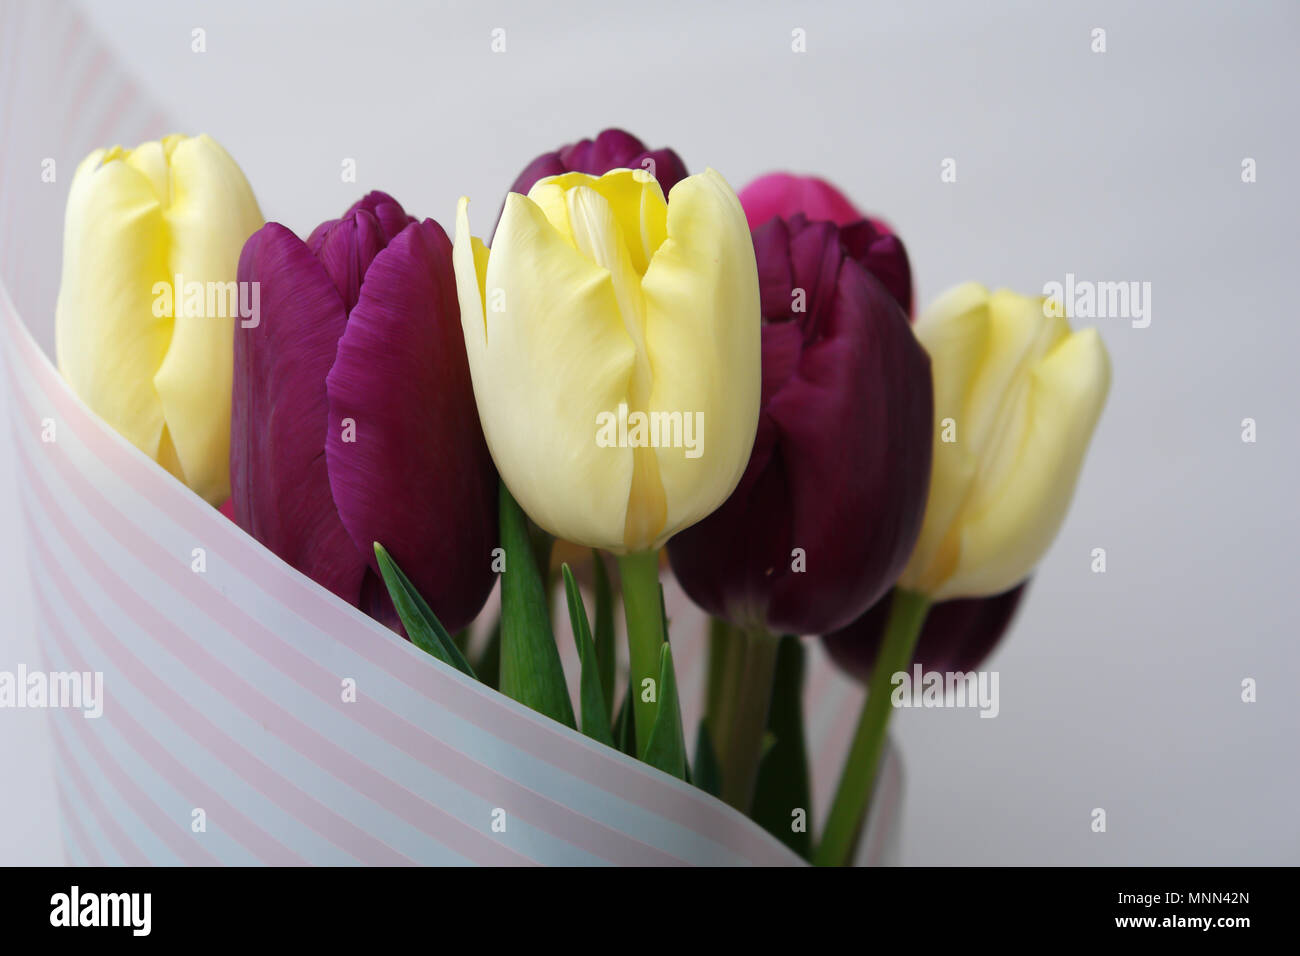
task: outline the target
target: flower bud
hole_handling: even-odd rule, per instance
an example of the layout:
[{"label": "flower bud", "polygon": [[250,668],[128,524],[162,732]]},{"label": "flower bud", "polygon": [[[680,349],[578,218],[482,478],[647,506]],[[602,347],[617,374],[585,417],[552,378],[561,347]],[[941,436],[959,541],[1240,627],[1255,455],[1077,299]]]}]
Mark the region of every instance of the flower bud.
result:
[{"label": "flower bud", "polygon": [[993,293],[972,282],[945,293],[918,321],[915,332],[931,357],[934,379],[934,462],[922,533],[898,585],[937,601],[1002,593],[1027,578],[1056,534],[1064,518],[1110,384],[1110,362],[1096,329],[1072,332],[1065,318],[1045,301],[1004,290]]},{"label": "flower bud", "polygon": [[[969,672],[975,670],[988,657],[1009,628],[1029,582],[1025,582],[1006,592],[988,597],[955,599],[931,605],[925,620],[911,661],[926,671],[951,672]],[[842,629],[823,636],[823,642],[835,663],[859,681],[867,683],[882,642],[890,609],[891,595],[886,595],[855,621]]]},{"label": "flower bud", "polygon": [[228,498],[232,339],[236,319],[255,321],[256,300],[234,284],[242,244],[264,221],[246,178],[225,150],[209,137],[172,135],[128,150],[119,146],[94,151],[78,167],[70,188],[65,221],[62,277],[56,309],[56,346],[60,372],[80,398],[120,434],[214,505]]},{"label": "flower bud", "polygon": [[800,634],[825,633],[853,621],[891,586],[909,556],[920,527],[930,466],[932,414],[929,361],[912,333],[900,303],[859,257],[869,246],[844,239],[869,223],[843,228],[796,214],[792,219],[773,218],[753,232],[762,292],[762,406],[754,449],[738,488],[720,509],[669,543],[672,568],[689,596],[703,608],[740,626]]},{"label": "flower bud", "polygon": [[615,169],[623,168],[643,170],[656,178],[665,197],[687,174],[686,168],[676,152],[668,148],[649,150],[640,139],[620,129],[605,129],[592,140],[585,139],[537,157],[520,173],[510,191],[525,196],[540,179],[570,172],[578,172],[598,176]]},{"label": "flower bud", "polygon": [[460,200],[455,243],[455,262],[465,339],[479,412],[493,458],[513,496],[538,525],[556,537],[622,554],[657,548],[672,535],[713,511],[736,486],[752,447],[759,403],[759,292],[753,249],[740,205],[727,183],[713,170],[680,181],[667,202],[657,181],[643,170],[620,169],[601,176],[570,172],[536,182],[527,196],[510,194],[490,251],[470,234],[466,199]]},{"label": "flower bud", "polygon": [[391,625],[396,619],[374,557],[374,542],[383,544],[449,630],[472,621],[492,588],[491,552],[497,543],[497,479],[478,423],[460,326],[449,239],[434,220],[413,220],[392,197],[375,191],[354,205],[343,217],[320,225],[305,243],[279,223],[267,224],[247,242],[239,262],[239,279],[261,284],[264,316],[258,327],[236,331],[231,470],[234,515],[238,523],[282,558],[346,600]]},{"label": "flower bud", "polygon": [[861,213],[839,190],[823,179],[786,173],[773,173],[758,178],[738,192],[751,229],[756,230],[775,217],[789,219],[801,214],[811,221],[829,221],[841,227],[841,238],[851,254],[888,288],[909,316],[913,310],[912,282],[909,261],[903,244],[886,223]]}]

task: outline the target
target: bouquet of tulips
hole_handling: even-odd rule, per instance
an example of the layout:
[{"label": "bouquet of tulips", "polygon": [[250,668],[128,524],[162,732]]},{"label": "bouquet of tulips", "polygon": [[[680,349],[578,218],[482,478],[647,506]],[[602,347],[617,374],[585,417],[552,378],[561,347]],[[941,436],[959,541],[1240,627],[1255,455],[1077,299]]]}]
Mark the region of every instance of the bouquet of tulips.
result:
[{"label": "bouquet of tulips", "polygon": [[[474,235],[467,198],[460,199],[452,234],[374,191],[303,237],[264,218],[237,163],[207,135],[96,151],[78,167],[68,202],[56,336],[60,372],[86,403],[127,439],[294,568],[439,659],[556,721],[720,797],[813,863],[848,862],[866,813],[890,715],[892,676],[911,667],[974,670],[1005,631],[1032,571],[1060,527],[1109,388],[1109,357],[1095,330],[1072,331],[1056,303],[968,283],[944,294],[914,321],[911,268],[901,239],[821,179],[769,174],[737,192],[713,168],[691,176],[678,154],[612,129],[531,161],[506,193],[496,226]],[[813,827],[800,692],[805,638],[821,637],[840,666],[867,683],[867,697],[827,820]],[[666,567],[711,619],[706,711],[699,727],[684,728],[660,580]],[[565,683],[551,608],[562,597],[582,668],[575,697]],[[481,614],[499,577],[500,609]],[[616,633],[621,601],[627,654]]]}]

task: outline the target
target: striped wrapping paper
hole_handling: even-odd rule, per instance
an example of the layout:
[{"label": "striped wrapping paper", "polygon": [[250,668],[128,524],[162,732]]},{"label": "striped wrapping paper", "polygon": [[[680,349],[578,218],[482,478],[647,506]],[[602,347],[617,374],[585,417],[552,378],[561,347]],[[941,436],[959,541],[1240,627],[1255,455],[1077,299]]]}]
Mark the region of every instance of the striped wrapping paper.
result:
[{"label": "striped wrapping paper", "polygon": [[[22,530],[41,660],[25,662],[31,670],[104,672],[103,717],[87,720],[79,710],[49,710],[66,859],[76,864],[798,864],[798,859],[748,819],[706,795],[540,716],[433,660],[287,566],[111,431],[66,388],[41,347],[50,342],[65,186],[40,183],[41,160],[54,156],[65,180],[79,159],[94,146],[156,138],[173,126],[113,61],[72,6],[0,1],[0,370],[10,409],[10,442],[20,495],[3,505],[6,530]],[[834,671],[816,643],[810,645],[806,708],[815,787],[814,819],[821,818],[859,708],[861,691]],[[704,678],[703,618],[670,583],[669,608],[688,728],[696,723]],[[901,779],[897,754],[890,750],[857,862],[879,864],[896,860]],[[556,629],[567,672],[576,672],[566,623]],[[206,571],[191,570],[195,548],[204,549]],[[344,681],[355,681],[355,700],[345,700]],[[194,832],[195,810],[202,810],[206,829]]]}]

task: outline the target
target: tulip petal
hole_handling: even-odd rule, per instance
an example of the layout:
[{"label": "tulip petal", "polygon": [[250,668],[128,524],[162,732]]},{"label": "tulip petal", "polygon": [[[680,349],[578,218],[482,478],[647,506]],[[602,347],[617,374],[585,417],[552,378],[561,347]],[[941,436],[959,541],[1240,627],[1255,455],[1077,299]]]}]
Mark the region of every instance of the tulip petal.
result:
[{"label": "tulip petal", "polygon": [[760,285],[761,312],[764,319],[781,319],[790,317],[792,307],[792,290],[799,284],[795,281],[790,252],[790,227],[785,219],[777,217],[770,220],[767,224],[752,231],[752,236]]},{"label": "tulip petal", "polygon": [[213,504],[229,496],[228,461],[230,434],[230,405],[213,397],[229,394],[232,377],[232,340],[240,296],[233,283],[243,244],[264,221],[245,177],[225,150],[207,135],[170,142],[170,201],[163,212],[170,241],[170,268],[186,283],[205,283],[203,315],[177,314],[167,352],[153,379],[185,482]]},{"label": "tulip petal", "polygon": [[[769,625],[777,630],[822,633],[848,623],[878,599],[898,577],[910,556],[922,524],[931,467],[933,414],[928,357],[913,335],[904,313],[885,287],[853,260],[844,261],[820,337],[804,349],[798,371],[765,409],[779,428],[782,459],[796,464],[787,471],[790,498],[784,507],[792,513],[790,546],[802,548],[813,571],[791,571],[788,551],[768,554],[771,565]],[[811,428],[809,422],[835,423],[833,428]]]},{"label": "tulip petal", "polygon": [[986,486],[981,479],[964,515],[960,534],[961,570],[946,581],[934,596],[938,599],[996,593],[1027,577],[1059,530],[1071,500],[1083,460],[1106,399],[1110,380],[1110,363],[1104,344],[1095,329],[1084,329],[1061,341],[1033,371],[1026,403],[1026,421],[1012,467],[995,484]]},{"label": "tulip petal", "polygon": [[[985,597],[952,599],[933,604],[926,615],[911,662],[926,671],[967,673],[976,669],[988,658],[1009,628],[1029,582],[1025,581],[1006,592]],[[891,591],[850,625],[822,637],[833,662],[860,682],[868,682],[885,635],[892,596]]]},{"label": "tulip petal", "polygon": [[550,223],[536,203],[513,192],[508,198],[484,272],[469,230],[466,199],[458,211],[454,258],[465,339],[478,410],[490,450],[505,483],[524,510],[545,530],[586,545],[621,553],[633,471],[632,449],[601,446],[596,437],[602,413],[614,414],[628,398],[636,351],[621,317],[609,272],[593,263]]},{"label": "tulip petal", "polygon": [[925,670],[967,672],[977,669],[993,652],[1013,621],[1030,581],[1026,580],[1008,591],[987,597],[959,599],[941,602],[930,607],[913,659],[920,662]]},{"label": "tulip petal", "polygon": [[601,131],[593,140],[583,140],[560,149],[559,156],[569,170],[592,174],[598,176],[609,170],[629,166],[631,160],[645,149],[643,142],[631,134],[621,129],[612,128]]},{"label": "tulip petal", "polygon": [[509,191],[527,195],[541,179],[574,171],[598,177],[612,170],[623,168],[646,172],[656,178],[665,196],[688,172],[679,156],[671,149],[648,150],[638,138],[619,129],[606,129],[593,140],[582,140],[536,158],[518,176]]},{"label": "tulip petal", "polygon": [[308,238],[307,245],[322,263],[338,290],[349,313],[356,304],[362,282],[375,256],[414,219],[408,216],[397,201],[381,191],[373,191],[355,203],[340,219],[320,223]]},{"label": "tulip petal", "polygon": [[545,178],[562,174],[569,171],[559,153],[549,153],[536,157],[519,175],[508,191],[527,195],[536,183]]},{"label": "tulip petal", "polygon": [[538,184],[528,195],[556,229],[577,242],[578,224],[570,211],[576,195],[595,193],[608,205],[609,214],[618,227],[621,245],[625,248],[638,277],[644,276],[651,259],[666,237],[668,207],[658,183],[645,172],[631,170],[617,170],[599,177],[583,173],[567,173]]},{"label": "tulip petal", "polygon": [[653,377],[649,411],[680,415],[684,423],[703,425],[693,437],[695,447],[661,445],[656,451],[667,510],[667,523],[655,546],[714,511],[736,487],[746,467],[757,429],[761,380],[760,295],[753,247],[743,210],[728,184],[713,169],[684,179],[674,189],[668,203],[667,236],[654,255],[642,281],[646,312],[646,346]]},{"label": "tulip petal", "polygon": [[654,176],[666,195],[687,174],[681,158],[671,149],[648,150],[640,139],[620,129],[606,129],[593,140],[584,140],[560,150],[559,157],[567,170],[600,176],[612,170],[622,168],[645,171]]},{"label": "tulip petal", "polygon": [[[779,569],[772,555],[781,555],[780,567],[786,567],[793,545],[791,497],[788,475],[791,465],[782,456],[777,425],[765,414],[759,420],[750,462],[736,489],[722,506],[699,522],[682,530],[667,544],[673,571],[693,602],[711,614],[743,627],[767,627],[770,577]],[[766,364],[771,334],[793,326],[767,326],[763,330],[763,350]],[[797,359],[797,338],[786,334],[780,337],[794,341]]]},{"label": "tulip petal", "polygon": [[882,229],[876,221],[863,221],[841,228],[840,233],[841,241],[851,257],[857,260],[880,281],[885,285],[907,315],[911,316],[913,311],[912,279],[909,259],[903,243],[898,237]]},{"label": "tulip petal", "polygon": [[239,281],[260,283],[263,318],[256,328],[237,328],[234,347],[235,383],[232,405],[231,485],[236,522],[280,557],[350,603],[358,604],[368,563],[340,522],[330,490],[325,451],[328,411],[325,380],[348,320],[338,293],[324,269],[302,241],[282,225],[271,223],[258,230],[247,242],[239,261]]},{"label": "tulip petal", "polygon": [[967,437],[968,426],[964,415],[965,403],[985,357],[989,337],[988,290],[977,283],[967,283],[948,291],[924,314],[915,327],[916,335],[930,356],[934,394],[934,426],[931,477],[925,521],[907,568],[898,585],[930,595],[956,564],[960,552],[952,531],[979,466],[978,448]]},{"label": "tulip petal", "polygon": [[155,282],[170,282],[167,245],[161,206],[148,176],[120,159],[121,151],[96,150],[78,166],[68,198],[63,253],[63,270],[57,305],[56,342],[59,371],[84,402],[140,450],[156,460],[165,434],[163,409],[151,379],[164,358],[171,333],[172,318],[154,315]]},{"label": "tulip petal", "polygon": [[[979,372],[966,395],[967,417],[962,423],[965,433],[964,440],[971,445],[982,460],[985,471],[995,465],[991,458],[998,458],[999,446],[1008,441],[1016,445],[1023,426],[1017,415],[1024,409],[1023,390],[1028,387],[1030,372],[1046,354],[1071,333],[1064,317],[1044,315],[1042,300],[1023,296],[1002,288],[987,298],[988,334]],[[1008,462],[1000,457],[998,476],[1005,474]]]},{"label": "tulip petal", "polygon": [[800,212],[815,221],[830,221],[842,227],[865,218],[842,193],[825,180],[815,177],[799,176],[787,173],[773,173],[758,178],[740,190],[739,197],[751,228],[756,229],[775,217],[790,218]]},{"label": "tulip petal", "polygon": [[330,485],[340,519],[360,551],[382,544],[449,630],[458,630],[477,616],[494,582],[491,553],[497,542],[497,477],[478,422],[458,307],[450,241],[436,221],[427,220],[408,226],[374,257],[337,348],[337,357],[326,379],[330,424],[325,442]]}]

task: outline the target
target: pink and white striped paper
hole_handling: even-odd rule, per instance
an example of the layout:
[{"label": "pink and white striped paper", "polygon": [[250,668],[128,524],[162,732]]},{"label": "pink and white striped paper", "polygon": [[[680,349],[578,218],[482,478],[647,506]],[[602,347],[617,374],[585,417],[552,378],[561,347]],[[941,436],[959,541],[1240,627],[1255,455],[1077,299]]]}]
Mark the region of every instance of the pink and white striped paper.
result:
[{"label": "pink and white striped paper", "polygon": [[[13,459],[21,492],[3,524],[24,534],[40,653],[31,668],[104,672],[104,716],[86,720],[78,710],[50,710],[67,860],[92,864],[798,864],[798,859],[749,820],[700,791],[590,741],[438,663],[287,566],[115,434],[70,392],[20,318],[15,300],[48,331],[57,283],[64,186],[41,188],[40,158],[51,155],[68,172],[93,146],[158,137],[170,127],[97,43],[73,7],[0,1],[0,367],[11,409]],[[837,674],[813,645],[806,699],[819,809],[824,807],[860,705],[860,690]],[[890,750],[858,862],[891,862],[895,856],[901,776],[897,756]],[[702,616],[675,598],[673,633],[689,726],[694,726],[703,679]],[[195,548],[205,550],[206,571],[191,570]],[[356,701],[344,700],[344,681],[355,681]],[[202,809],[206,830],[191,827]],[[493,829],[504,810],[505,832]]]}]

